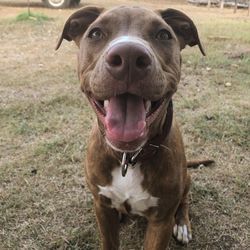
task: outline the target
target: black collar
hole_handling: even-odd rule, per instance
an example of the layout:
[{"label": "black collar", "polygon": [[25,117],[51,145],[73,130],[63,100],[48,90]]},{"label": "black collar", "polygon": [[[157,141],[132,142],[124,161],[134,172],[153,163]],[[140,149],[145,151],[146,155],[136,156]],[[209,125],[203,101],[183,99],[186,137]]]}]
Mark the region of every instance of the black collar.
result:
[{"label": "black collar", "polygon": [[122,158],[121,166],[122,176],[125,177],[129,165],[135,165],[138,161],[142,161],[146,159],[147,158],[152,157],[158,150],[163,142],[169,134],[170,131],[172,126],[173,116],[173,106],[172,99],[170,99],[167,109],[166,118],[163,127],[162,133],[157,135],[146,143],[144,146],[134,153],[123,153]]}]

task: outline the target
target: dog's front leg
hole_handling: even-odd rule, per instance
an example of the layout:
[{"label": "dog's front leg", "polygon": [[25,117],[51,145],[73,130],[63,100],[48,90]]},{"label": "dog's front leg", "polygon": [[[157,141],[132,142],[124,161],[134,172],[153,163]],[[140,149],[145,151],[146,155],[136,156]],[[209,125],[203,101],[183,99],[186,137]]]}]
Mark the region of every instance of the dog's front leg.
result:
[{"label": "dog's front leg", "polygon": [[149,221],[148,223],[144,244],[144,250],[166,250],[172,234],[173,224],[174,218],[173,216],[170,220],[166,220],[158,222],[153,222]]},{"label": "dog's front leg", "polygon": [[117,250],[119,247],[119,215],[117,211],[102,204],[98,201],[95,201],[95,210],[98,224],[101,237],[102,241],[102,250]]}]

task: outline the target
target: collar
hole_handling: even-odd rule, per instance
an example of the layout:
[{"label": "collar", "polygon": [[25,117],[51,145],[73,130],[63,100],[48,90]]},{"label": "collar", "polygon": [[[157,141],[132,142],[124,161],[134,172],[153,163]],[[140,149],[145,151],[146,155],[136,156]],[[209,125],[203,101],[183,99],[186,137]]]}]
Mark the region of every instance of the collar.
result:
[{"label": "collar", "polygon": [[127,170],[130,165],[133,166],[139,161],[142,161],[155,155],[163,142],[169,134],[170,131],[172,126],[173,116],[173,106],[172,99],[170,99],[167,109],[166,117],[165,122],[163,126],[163,129],[162,133],[157,135],[146,143],[144,146],[134,153],[128,153],[124,152],[122,155],[121,168],[122,176],[125,177]]}]

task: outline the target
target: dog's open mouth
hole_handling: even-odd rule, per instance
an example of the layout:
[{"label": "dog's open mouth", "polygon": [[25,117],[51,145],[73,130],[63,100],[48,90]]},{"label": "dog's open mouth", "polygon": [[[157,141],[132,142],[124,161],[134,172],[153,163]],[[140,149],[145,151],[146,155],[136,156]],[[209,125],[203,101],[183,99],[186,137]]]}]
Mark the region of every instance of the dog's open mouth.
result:
[{"label": "dog's open mouth", "polygon": [[96,112],[98,117],[104,125],[105,129],[106,137],[112,144],[129,144],[135,142],[140,142],[144,141],[147,136],[148,128],[151,123],[155,120],[164,102],[164,98],[157,101],[152,101],[146,100],[141,97],[127,93],[121,95],[115,96],[103,101],[97,100],[92,97],[89,97],[90,101]]}]

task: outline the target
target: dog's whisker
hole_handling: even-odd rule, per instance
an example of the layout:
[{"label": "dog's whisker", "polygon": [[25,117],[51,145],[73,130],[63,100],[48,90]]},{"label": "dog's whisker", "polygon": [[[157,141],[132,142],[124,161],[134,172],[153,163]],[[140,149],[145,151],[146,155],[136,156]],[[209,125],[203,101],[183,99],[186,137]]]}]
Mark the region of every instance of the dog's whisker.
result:
[{"label": "dog's whisker", "polygon": [[160,144],[160,147],[162,147],[167,150],[170,151],[170,148],[162,144]]},{"label": "dog's whisker", "polygon": [[169,151],[170,151],[170,148],[162,144],[158,145],[156,145],[151,143],[148,145],[156,148],[164,147],[163,148],[165,149]]}]

